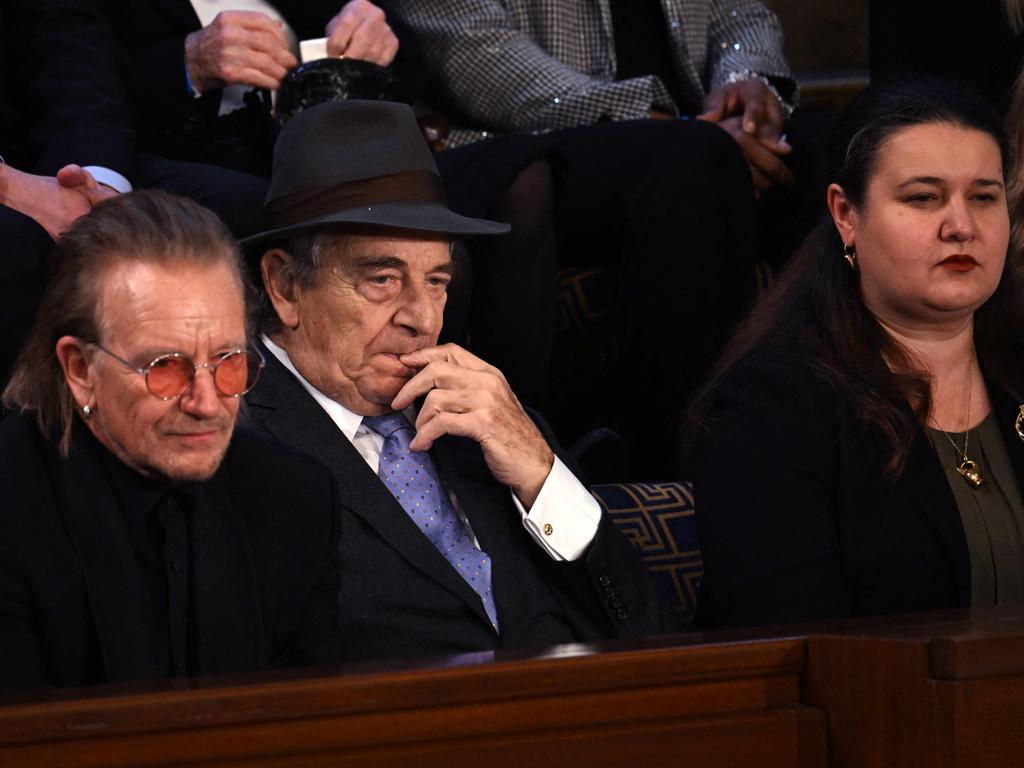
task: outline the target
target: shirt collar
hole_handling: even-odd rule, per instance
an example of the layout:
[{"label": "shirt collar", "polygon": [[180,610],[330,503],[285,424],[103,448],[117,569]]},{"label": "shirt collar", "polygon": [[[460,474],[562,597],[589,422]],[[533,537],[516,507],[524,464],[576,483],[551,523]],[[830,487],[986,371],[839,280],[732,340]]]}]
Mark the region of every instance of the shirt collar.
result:
[{"label": "shirt collar", "polygon": [[80,451],[90,455],[99,463],[111,486],[130,527],[141,527],[152,510],[163,504],[165,499],[174,491],[176,485],[163,481],[146,477],[127,465],[101,443],[84,424],[76,423],[73,437]]},{"label": "shirt collar", "polygon": [[266,347],[274,356],[300,383],[336,424],[350,442],[353,441],[362,421],[362,416],[352,411],[323,393],[311,384],[300,374],[291,361],[286,351],[264,334],[261,338]]}]

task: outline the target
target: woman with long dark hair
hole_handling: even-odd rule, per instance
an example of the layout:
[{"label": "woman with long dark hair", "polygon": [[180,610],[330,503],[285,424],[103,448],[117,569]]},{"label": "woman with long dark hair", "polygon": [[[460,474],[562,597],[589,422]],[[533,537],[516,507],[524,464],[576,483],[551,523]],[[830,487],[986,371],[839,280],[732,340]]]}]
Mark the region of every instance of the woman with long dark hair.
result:
[{"label": "woman with long dark hair", "polygon": [[829,154],[829,219],[820,225],[779,282],[753,311],[693,409],[694,436],[691,459],[705,572],[697,619],[703,625],[745,625],[972,606],[1024,604],[1024,433],[1022,427],[1024,311],[1019,250],[1007,257],[1009,230],[1004,148],[999,122],[981,99],[935,80],[916,80],[870,89],[856,97],[838,121]]}]

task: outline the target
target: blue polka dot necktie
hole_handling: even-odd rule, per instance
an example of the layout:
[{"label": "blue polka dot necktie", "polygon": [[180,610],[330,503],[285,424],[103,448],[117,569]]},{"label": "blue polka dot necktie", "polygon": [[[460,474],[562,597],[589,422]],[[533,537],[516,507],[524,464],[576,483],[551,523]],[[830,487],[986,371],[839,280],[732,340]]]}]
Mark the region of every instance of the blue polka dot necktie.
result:
[{"label": "blue polka dot necktie", "polygon": [[483,606],[494,627],[498,628],[497,614],[491,587],[491,560],[488,554],[477,548],[455,511],[441,483],[432,459],[427,452],[413,451],[409,448],[415,430],[402,413],[396,412],[381,416],[363,418],[362,422],[366,427],[384,438],[379,464],[378,475],[408,515],[482,600]]}]

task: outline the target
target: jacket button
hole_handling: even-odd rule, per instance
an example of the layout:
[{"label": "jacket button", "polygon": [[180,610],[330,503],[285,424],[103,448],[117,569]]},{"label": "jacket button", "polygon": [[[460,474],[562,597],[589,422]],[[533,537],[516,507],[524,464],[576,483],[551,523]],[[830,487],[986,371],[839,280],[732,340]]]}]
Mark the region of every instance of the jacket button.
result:
[{"label": "jacket button", "polygon": [[629,614],[628,609],[624,607],[621,607],[617,609],[616,615],[619,620],[625,620]]},{"label": "jacket button", "polygon": [[599,575],[598,581],[601,586],[606,587],[611,584],[611,580],[609,576],[605,575]]}]

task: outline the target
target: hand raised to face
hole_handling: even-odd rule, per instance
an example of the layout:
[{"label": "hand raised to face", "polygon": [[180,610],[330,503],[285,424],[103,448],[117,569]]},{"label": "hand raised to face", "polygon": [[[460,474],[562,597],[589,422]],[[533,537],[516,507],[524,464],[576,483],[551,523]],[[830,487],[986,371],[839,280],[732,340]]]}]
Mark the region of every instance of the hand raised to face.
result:
[{"label": "hand raised to face", "polygon": [[497,481],[511,489],[527,509],[531,507],[551,469],[554,459],[551,449],[512,391],[502,373],[459,346],[449,344],[420,350],[401,356],[402,364],[420,369],[399,392],[392,403],[394,410],[402,410],[421,397],[425,398],[415,425],[417,433],[410,446],[414,450],[429,450],[435,440],[446,434],[470,438],[480,445],[489,469]]}]

